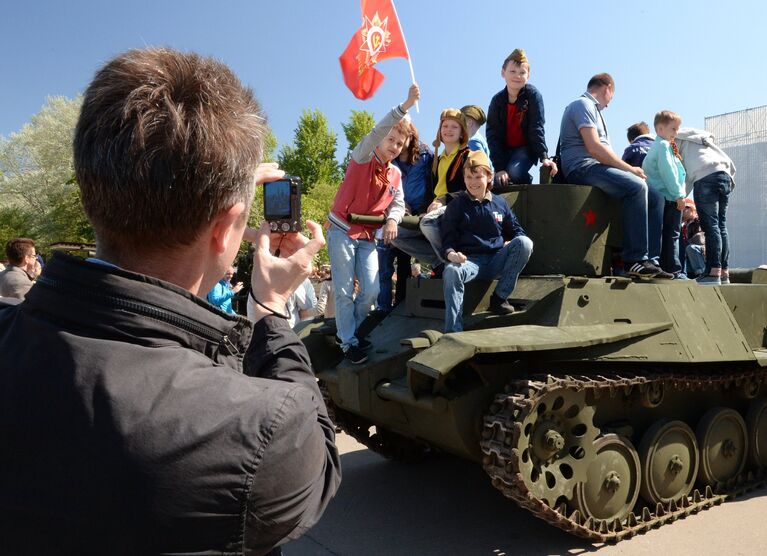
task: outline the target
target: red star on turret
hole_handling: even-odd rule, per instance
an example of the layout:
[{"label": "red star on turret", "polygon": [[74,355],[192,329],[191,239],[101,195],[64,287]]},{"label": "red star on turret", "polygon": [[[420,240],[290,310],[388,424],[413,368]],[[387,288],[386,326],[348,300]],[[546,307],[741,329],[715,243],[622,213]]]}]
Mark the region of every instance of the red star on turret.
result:
[{"label": "red star on turret", "polygon": [[596,220],[597,216],[595,212],[590,208],[586,211],[582,213],[585,219],[585,226],[592,226],[596,225]]}]

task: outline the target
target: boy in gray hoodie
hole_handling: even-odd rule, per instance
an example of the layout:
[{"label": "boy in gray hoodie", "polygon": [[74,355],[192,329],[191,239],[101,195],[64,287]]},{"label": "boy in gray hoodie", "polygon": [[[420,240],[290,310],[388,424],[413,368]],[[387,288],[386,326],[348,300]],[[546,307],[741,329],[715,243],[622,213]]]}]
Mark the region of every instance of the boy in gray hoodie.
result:
[{"label": "boy in gray hoodie", "polygon": [[691,185],[702,228],[705,234],[706,252],[706,271],[697,281],[702,284],[717,285],[730,283],[728,271],[729,244],[726,226],[726,212],[730,194],[735,186],[734,177],[736,169],[732,161],[714,142],[714,136],[710,132],[688,128],[682,128],[675,137],[686,173],[686,186],[688,193]]}]

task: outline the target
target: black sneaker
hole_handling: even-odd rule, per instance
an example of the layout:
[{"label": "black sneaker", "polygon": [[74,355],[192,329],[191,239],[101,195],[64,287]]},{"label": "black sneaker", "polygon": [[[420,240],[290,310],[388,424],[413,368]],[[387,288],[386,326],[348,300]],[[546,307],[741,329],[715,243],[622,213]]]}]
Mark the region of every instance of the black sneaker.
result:
[{"label": "black sneaker", "polygon": [[361,364],[367,361],[368,357],[364,350],[357,346],[351,346],[344,354],[345,359],[351,363],[356,365]]},{"label": "black sneaker", "polygon": [[628,265],[628,269],[627,273],[629,276],[633,276],[641,278],[654,278],[664,271],[647,260],[644,260]]},{"label": "black sneaker", "polygon": [[[368,350],[373,345],[369,341],[363,338],[357,337],[358,342],[358,346],[363,350]],[[342,341],[339,336],[335,335],[335,342],[337,346],[342,346]]]},{"label": "black sneaker", "polygon": [[509,303],[507,299],[504,299],[494,293],[491,296],[489,306],[489,311],[495,314],[500,315],[506,315],[514,313],[514,307]]}]

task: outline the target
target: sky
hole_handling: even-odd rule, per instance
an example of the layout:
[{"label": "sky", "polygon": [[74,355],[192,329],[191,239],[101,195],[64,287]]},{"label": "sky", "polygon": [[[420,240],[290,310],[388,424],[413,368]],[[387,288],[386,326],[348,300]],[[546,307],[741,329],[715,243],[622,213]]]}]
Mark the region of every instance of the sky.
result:
[{"label": "sky", "polygon": [[[482,0],[471,2],[452,0],[396,0],[397,8],[422,96],[419,114],[412,110],[413,121],[428,144],[435,138],[439,114],[443,108],[477,104],[486,109],[492,96],[504,86],[500,73],[503,60],[515,48],[525,48],[531,64],[531,82],[543,93],[546,115],[546,134],[550,153],[555,150],[563,107],[580,95],[592,74],[607,71],[616,81],[616,97],[604,113],[615,151],[620,154],[626,145],[625,129],[637,120],[651,122],[656,112],[665,108],[681,114],[684,126],[703,128],[705,117],[767,104],[763,6],[755,1],[674,0],[635,2],[606,2]],[[338,135],[340,160],[347,147],[341,126],[349,117],[351,109],[371,111],[377,119],[406,97],[411,75],[405,59],[386,60],[376,66],[387,78],[372,100],[358,101],[343,84],[338,58],[361,23],[360,0],[151,0],[112,1],[6,0],[0,14],[0,135],[7,136],[20,129],[46,103],[46,97],[61,95],[71,98],[84,91],[97,69],[115,55],[127,49],[148,46],[165,46],[215,57],[231,67],[262,103],[280,145],[290,143],[302,110],[321,109]]]}]

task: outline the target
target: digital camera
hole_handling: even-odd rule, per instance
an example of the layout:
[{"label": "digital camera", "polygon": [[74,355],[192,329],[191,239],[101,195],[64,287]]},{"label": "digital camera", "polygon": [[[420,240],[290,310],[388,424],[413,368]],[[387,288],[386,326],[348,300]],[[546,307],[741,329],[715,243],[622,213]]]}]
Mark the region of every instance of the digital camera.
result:
[{"label": "digital camera", "polygon": [[264,184],[264,216],[273,232],[296,232],[301,231],[301,178],[294,176],[286,176],[282,179]]}]

